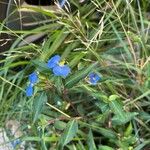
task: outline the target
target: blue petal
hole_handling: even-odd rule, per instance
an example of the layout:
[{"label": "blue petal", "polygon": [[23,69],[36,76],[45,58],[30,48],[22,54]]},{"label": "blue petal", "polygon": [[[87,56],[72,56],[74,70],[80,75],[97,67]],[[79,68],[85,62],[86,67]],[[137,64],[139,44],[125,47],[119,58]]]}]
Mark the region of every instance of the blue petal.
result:
[{"label": "blue petal", "polygon": [[33,94],[33,88],[31,84],[26,88],[26,95],[27,97],[31,97]]},{"label": "blue petal", "polygon": [[29,75],[29,80],[31,84],[35,84],[38,80],[38,76],[36,72],[33,72],[33,73]]},{"label": "blue petal", "polygon": [[67,0],[59,0],[59,3],[60,7],[63,7]]},{"label": "blue petal", "polygon": [[90,84],[95,85],[96,85],[99,80],[101,80],[100,76],[98,74],[94,73],[90,73],[89,76],[89,80]]},{"label": "blue petal", "polygon": [[57,55],[53,56],[50,60],[49,58],[47,65],[49,69],[50,67],[50,69],[55,67],[59,62],[61,58],[59,55]]},{"label": "blue petal", "polygon": [[61,66],[57,65],[57,66],[53,68],[53,72],[55,76],[58,76],[67,77],[70,72],[70,69],[68,65],[65,65]]},{"label": "blue petal", "polygon": [[21,140],[19,139],[17,139],[11,142],[13,148],[15,149],[17,145],[21,144]]}]

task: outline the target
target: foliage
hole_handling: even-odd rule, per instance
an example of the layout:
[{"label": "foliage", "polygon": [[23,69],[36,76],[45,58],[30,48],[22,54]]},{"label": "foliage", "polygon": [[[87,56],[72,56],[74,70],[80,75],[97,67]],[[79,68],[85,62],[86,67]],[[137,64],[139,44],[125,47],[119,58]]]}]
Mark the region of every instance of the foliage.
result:
[{"label": "foliage", "polygon": [[[149,17],[149,12],[150,5],[149,1],[128,1],[114,0],[110,1],[102,0],[94,0],[82,3],[75,0],[71,0],[70,5],[56,13],[38,8],[28,8],[42,13],[50,18],[52,22],[29,31],[9,31],[18,37],[8,51],[2,53],[6,58],[0,61],[3,65],[0,69],[0,99],[1,103],[0,108],[1,122],[1,126],[5,126],[5,122],[10,119],[16,119],[20,122],[23,135],[20,139],[26,142],[26,149],[37,149],[46,150],[50,149],[83,150],[111,150],[115,149],[128,150],[138,150],[147,149],[150,144],[150,130],[149,125],[150,117],[149,113],[150,105],[150,67],[149,63],[150,39],[149,32],[150,28]],[[66,76],[56,76],[51,69],[47,67],[48,60],[55,55],[61,56],[61,60],[65,62],[69,67],[71,72]],[[32,43],[20,47],[16,46],[21,42],[23,37],[37,33],[44,33],[47,35],[41,43]],[[28,76],[34,72],[38,73],[38,81],[34,86],[34,95],[27,97],[25,91],[28,84],[29,86]],[[90,83],[89,76],[93,72],[101,78],[94,85]]]}]

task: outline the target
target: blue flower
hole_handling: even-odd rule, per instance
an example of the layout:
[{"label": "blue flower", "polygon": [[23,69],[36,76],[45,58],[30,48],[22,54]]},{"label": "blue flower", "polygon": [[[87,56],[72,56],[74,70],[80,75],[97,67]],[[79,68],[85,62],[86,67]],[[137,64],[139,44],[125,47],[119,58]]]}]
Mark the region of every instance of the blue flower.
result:
[{"label": "blue flower", "polygon": [[66,77],[67,77],[70,72],[70,69],[68,65],[57,65],[57,66],[53,68],[53,72],[55,76],[61,76],[65,78]]},{"label": "blue flower", "polygon": [[47,64],[48,68],[52,69],[53,68],[58,64],[61,59],[62,58],[58,55],[53,56],[51,59],[49,59]]},{"label": "blue flower", "polygon": [[30,83],[28,87],[27,85],[26,91],[26,95],[27,97],[31,97],[33,94],[33,88],[31,84]]},{"label": "blue flower", "polygon": [[90,73],[88,77],[89,77],[89,83],[93,85],[96,85],[99,80],[101,80],[101,78],[98,74],[91,72],[93,73]]},{"label": "blue flower", "polygon": [[64,65],[65,61],[60,61],[61,59],[62,58],[58,55],[53,56],[51,59],[49,59],[47,64],[48,68],[52,69],[53,72],[55,76],[60,76],[65,78],[66,77],[67,77],[70,72],[70,69],[68,65]]},{"label": "blue flower", "polygon": [[38,77],[36,72],[33,72],[33,73],[29,75],[29,80],[31,84],[35,84],[38,80]]},{"label": "blue flower", "polygon": [[29,78],[29,82],[30,82],[26,89],[26,96],[29,97],[33,95],[33,87],[36,82],[37,84],[38,78],[38,76],[36,72],[34,72],[30,74],[28,78]]},{"label": "blue flower", "polygon": [[66,0],[59,0],[59,3],[60,7],[63,7],[66,2]]},{"label": "blue flower", "polygon": [[11,144],[14,149],[17,148],[15,147],[21,143],[21,140],[19,139],[17,139],[13,141],[12,140]]}]

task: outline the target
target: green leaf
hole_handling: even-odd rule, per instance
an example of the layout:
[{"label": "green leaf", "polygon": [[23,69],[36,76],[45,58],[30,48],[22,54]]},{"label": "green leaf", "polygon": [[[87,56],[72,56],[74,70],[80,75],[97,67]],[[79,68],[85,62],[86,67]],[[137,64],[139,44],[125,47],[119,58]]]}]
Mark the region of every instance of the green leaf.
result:
[{"label": "green leaf", "polygon": [[63,60],[68,57],[71,57],[69,55],[73,49],[74,50],[78,45],[79,47],[79,43],[74,41],[73,43],[67,45],[61,56],[62,60]]},{"label": "green leaf", "polygon": [[[118,118],[122,120],[124,120],[125,116],[125,112],[124,112],[122,103],[118,100],[116,98],[115,100],[113,96],[113,100],[111,100],[109,104],[110,108],[112,111],[117,117]],[[109,97],[109,99],[110,99],[110,98]]]},{"label": "green leaf", "polygon": [[[45,16],[44,15],[46,16],[44,17],[48,16],[53,18],[57,18],[56,17],[55,13],[53,13],[50,11],[45,11],[47,10],[40,8],[42,7],[34,7],[31,5],[30,5],[27,7],[28,6],[24,7],[21,8],[29,9],[29,11],[33,10],[33,11],[41,13],[41,15]],[[29,6],[30,6],[30,7],[29,8]]]},{"label": "green leaf", "polygon": [[142,111],[140,113],[139,111],[139,116],[142,120],[146,121],[150,120],[150,114],[146,112]]},{"label": "green leaf", "polygon": [[112,95],[109,97],[109,101],[111,101],[119,99],[119,96],[117,95]]},{"label": "green leaf", "polygon": [[57,92],[61,95],[64,88],[63,84],[62,79],[61,77],[56,77],[55,80],[55,86],[57,90]]},{"label": "green leaf", "polygon": [[124,134],[126,137],[131,135],[133,130],[133,128],[131,123],[131,121],[126,129],[126,132],[125,130]]},{"label": "green leaf", "polygon": [[62,150],[64,146],[68,144],[74,137],[76,134],[78,130],[78,124],[76,120],[71,120],[73,121],[69,121],[69,123],[68,123],[64,132],[61,136],[60,140],[59,140],[57,149],[60,150]]},{"label": "green leaf", "polygon": [[108,99],[107,95],[106,95],[99,91],[93,92],[93,90],[90,94],[97,99],[98,99],[103,102],[106,103],[108,103]]},{"label": "green leaf", "polygon": [[103,145],[104,146],[100,146],[98,150],[115,150],[111,147],[107,146]]},{"label": "green leaf", "polygon": [[46,63],[36,59],[37,60],[31,60],[32,64],[36,67],[37,70],[43,73],[44,72],[50,72],[50,70],[47,66]]},{"label": "green leaf", "polygon": [[75,54],[73,59],[69,64],[69,66],[72,68],[76,66],[80,61],[87,53],[88,52],[83,52],[81,53],[82,52],[78,53],[76,56]]},{"label": "green leaf", "polygon": [[67,79],[66,80],[66,84],[64,85],[68,88],[71,88],[72,87],[76,84],[81,80],[85,78],[92,70],[92,69],[96,68],[97,64],[98,63],[95,63],[86,68],[81,70],[76,73],[72,75]]},{"label": "green leaf", "polygon": [[43,54],[42,52],[40,59],[41,57],[41,60],[46,60],[54,53],[55,53],[56,50],[61,46],[68,34],[63,32],[66,30],[64,29],[60,30],[61,31],[58,30],[55,34],[55,38],[52,42],[52,44],[53,45],[49,46],[43,50]]},{"label": "green leaf", "polygon": [[127,112],[125,113],[124,111],[124,118],[120,118],[119,115],[115,115],[112,119],[112,124],[115,125],[122,125],[130,121],[137,115],[139,114],[135,112]]},{"label": "green leaf", "polygon": [[100,129],[96,131],[98,131],[104,136],[110,139],[116,139],[116,135],[115,132],[109,129],[102,128],[98,128]]},{"label": "green leaf", "polygon": [[[78,140],[78,144],[76,144],[76,146],[77,150],[87,150],[86,147],[83,142],[79,139]],[[72,150],[72,149],[71,148],[71,150]]]},{"label": "green leaf", "polygon": [[93,135],[91,130],[90,129],[88,136],[87,142],[88,148],[88,150],[96,150],[97,149],[94,141]]},{"label": "green leaf", "polygon": [[[144,148],[147,144],[147,148],[148,148],[150,144],[150,140],[146,140],[148,141],[144,141],[136,147],[135,146],[134,150],[144,150]],[[146,150],[146,149],[145,148],[145,150]]]},{"label": "green leaf", "polygon": [[42,109],[47,100],[47,98],[46,93],[41,93],[40,97],[38,94],[36,97],[33,102],[33,111],[34,115],[33,122],[34,124],[35,122],[38,118],[40,114],[42,111]]},{"label": "green leaf", "polygon": [[126,112],[124,111],[122,102],[120,101],[119,100],[117,95],[113,95],[109,98],[110,102],[109,104],[110,108],[115,115],[112,119],[113,126],[114,125],[120,125],[124,124],[128,122],[135,117],[138,113],[134,112]]},{"label": "green leaf", "polygon": [[80,121],[80,124],[84,127],[88,127],[88,128],[100,133],[101,134],[106,137],[110,139],[116,139],[117,138],[117,134],[113,131],[112,130],[107,128],[103,128],[98,126],[93,125]]},{"label": "green leaf", "polygon": [[56,120],[54,124],[54,127],[59,130],[64,130],[66,126],[66,125],[67,124],[62,121]]},{"label": "green leaf", "polygon": [[102,113],[108,112],[110,108],[109,107],[108,103],[104,103],[103,101],[97,101],[99,102],[95,102],[95,105],[99,108],[101,108],[99,109],[103,112]]}]

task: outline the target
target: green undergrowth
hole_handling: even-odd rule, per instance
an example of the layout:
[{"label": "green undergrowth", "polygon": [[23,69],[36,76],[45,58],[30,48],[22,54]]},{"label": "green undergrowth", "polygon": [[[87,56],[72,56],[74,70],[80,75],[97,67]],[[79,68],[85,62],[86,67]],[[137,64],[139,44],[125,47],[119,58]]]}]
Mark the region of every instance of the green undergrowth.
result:
[{"label": "green undergrowth", "polygon": [[[43,15],[49,16],[52,21],[48,24],[43,25],[32,30],[24,31],[17,31],[3,30],[3,32],[11,33],[17,37],[15,41],[7,51],[0,53],[6,57],[0,61],[3,64],[0,68],[0,109],[1,127],[5,127],[7,120],[16,120],[20,122],[20,129],[23,134],[20,139],[25,142],[26,149],[53,150],[115,150],[147,150],[150,146],[150,130],[149,125],[150,117],[149,113],[150,109],[150,55],[150,28],[149,15],[150,4],[148,0],[143,1],[137,0],[133,1],[117,0],[108,1],[104,0],[93,0],[80,4],[79,1],[71,0],[69,6],[64,10],[60,10],[57,14],[40,9],[28,8],[43,13]],[[46,66],[48,59],[57,54],[62,58],[71,69],[71,73],[66,78],[56,77]],[[28,84],[28,75],[35,71],[39,74],[39,81],[35,86],[33,97],[26,97],[25,90]],[[35,33],[46,33],[45,38],[39,42],[29,44],[19,47],[17,45],[24,40],[24,37]],[[91,85],[88,81],[88,76],[90,72],[96,72],[102,79],[95,85]]]}]

